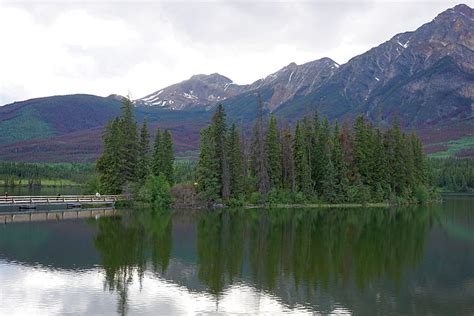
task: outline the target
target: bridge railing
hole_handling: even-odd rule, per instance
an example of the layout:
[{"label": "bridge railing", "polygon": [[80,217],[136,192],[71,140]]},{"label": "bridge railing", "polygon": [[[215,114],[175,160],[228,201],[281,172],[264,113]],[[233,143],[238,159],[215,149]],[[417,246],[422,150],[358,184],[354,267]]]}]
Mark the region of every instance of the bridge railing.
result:
[{"label": "bridge railing", "polygon": [[16,204],[49,203],[53,204],[54,203],[82,202],[112,202],[129,199],[130,197],[126,195],[102,195],[98,196],[94,195],[60,195],[58,196],[0,196],[0,204]]}]

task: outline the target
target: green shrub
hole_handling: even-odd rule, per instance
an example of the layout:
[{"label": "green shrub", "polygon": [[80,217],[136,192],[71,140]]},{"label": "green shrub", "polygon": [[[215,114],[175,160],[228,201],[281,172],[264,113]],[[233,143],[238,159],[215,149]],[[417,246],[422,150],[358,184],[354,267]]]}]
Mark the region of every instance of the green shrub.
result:
[{"label": "green shrub", "polygon": [[142,202],[149,203],[155,207],[162,208],[168,208],[173,201],[172,199],[170,186],[163,175],[158,176],[150,175],[147,179],[144,184],[139,190],[137,195],[137,199]]},{"label": "green shrub", "polygon": [[239,207],[244,205],[245,204],[243,199],[241,198],[237,198],[233,197],[228,199],[225,204],[230,207]]},{"label": "green shrub", "polygon": [[250,204],[257,205],[261,204],[265,204],[266,200],[264,196],[259,192],[252,192],[249,199]]},{"label": "green shrub", "polygon": [[416,187],[414,191],[414,195],[417,201],[422,204],[427,202],[430,198],[430,193],[429,193],[427,188],[424,185],[420,185]]},{"label": "green shrub", "polygon": [[305,196],[302,192],[298,192],[294,194],[293,198],[293,202],[296,204],[303,204],[307,202],[307,200]]}]

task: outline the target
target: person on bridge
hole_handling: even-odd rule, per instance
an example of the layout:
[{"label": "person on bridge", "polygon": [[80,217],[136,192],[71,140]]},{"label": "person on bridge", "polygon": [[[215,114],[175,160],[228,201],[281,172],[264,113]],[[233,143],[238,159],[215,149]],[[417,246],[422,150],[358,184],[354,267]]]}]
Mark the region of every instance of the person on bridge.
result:
[{"label": "person on bridge", "polygon": [[99,192],[96,192],[96,197],[100,197],[101,196]]}]

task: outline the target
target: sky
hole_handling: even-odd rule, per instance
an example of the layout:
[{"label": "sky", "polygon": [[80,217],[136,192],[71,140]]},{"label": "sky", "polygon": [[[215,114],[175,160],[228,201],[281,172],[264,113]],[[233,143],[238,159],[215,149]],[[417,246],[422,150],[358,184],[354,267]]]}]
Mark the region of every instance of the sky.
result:
[{"label": "sky", "polygon": [[[446,0],[391,1],[383,0],[262,1],[255,0],[173,1],[95,0],[61,0],[54,1],[26,0],[20,1],[0,0],[0,105],[36,97],[62,94],[85,93],[106,96],[112,94],[128,95],[136,99],[197,74],[221,73],[239,84],[247,84],[264,77],[292,62],[299,64],[328,56],[341,64],[400,33],[413,30],[430,21],[439,13],[462,2]],[[474,0],[463,1],[472,7]]]}]

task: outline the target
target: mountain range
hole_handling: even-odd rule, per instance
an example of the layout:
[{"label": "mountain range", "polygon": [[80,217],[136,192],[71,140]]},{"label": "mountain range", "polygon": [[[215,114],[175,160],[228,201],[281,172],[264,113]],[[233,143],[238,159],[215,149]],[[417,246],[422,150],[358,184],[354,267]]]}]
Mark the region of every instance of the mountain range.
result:
[{"label": "mountain range", "polygon": [[[431,21],[413,31],[400,34],[341,65],[329,58],[323,58],[300,65],[292,63],[258,81],[245,85],[234,84],[231,79],[216,73],[209,75],[199,74],[179,83],[158,90],[134,101],[137,120],[147,119],[152,127],[169,128],[174,135],[177,151],[183,156],[197,148],[199,129],[207,124],[216,104],[221,103],[225,106],[229,120],[243,126],[251,124],[257,112],[256,93],[260,94],[266,112],[291,123],[300,118],[316,111],[332,120],[352,120],[360,114],[384,129],[398,115],[404,128],[417,130],[425,144],[427,152],[443,155],[474,156],[474,10],[466,5],[460,4],[441,13]],[[120,96],[67,95],[41,98],[18,102],[0,107],[0,159],[20,161],[93,161],[101,151],[101,130],[108,120],[118,115],[122,100]]]}]

